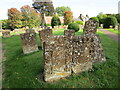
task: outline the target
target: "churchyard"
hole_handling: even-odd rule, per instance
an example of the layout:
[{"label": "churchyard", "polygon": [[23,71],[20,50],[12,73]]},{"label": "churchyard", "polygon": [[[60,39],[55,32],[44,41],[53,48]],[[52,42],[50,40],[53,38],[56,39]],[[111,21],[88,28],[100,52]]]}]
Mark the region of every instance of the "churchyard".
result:
[{"label": "churchyard", "polygon": [[[98,30],[97,34],[100,35],[101,40],[105,55],[106,61],[102,63],[95,63],[90,71],[86,71],[79,74],[77,74],[73,73],[70,77],[64,78],[60,78],[62,79],[49,83],[50,82],[45,82],[43,78],[44,78],[43,71],[44,73],[44,60],[42,46],[40,39],[39,34],[36,34],[37,38],[37,42],[39,50],[36,52],[35,52],[28,54],[24,54],[22,50],[22,45],[20,36],[12,36],[8,38],[3,38],[3,49],[5,53],[4,54],[3,66],[3,70],[5,70],[3,74],[3,87],[8,88],[106,88],[106,87],[110,88],[114,87],[118,87],[118,64],[119,66],[118,57],[118,43]],[[54,36],[55,35],[64,35],[64,29],[59,29],[61,30],[53,31]],[[82,35],[83,31],[84,30],[80,30],[74,34],[77,36]]]},{"label": "churchyard", "polygon": [[[69,7],[59,7],[54,10],[53,1],[49,0],[49,2],[33,2],[32,7],[25,5],[20,8],[20,11],[15,8],[8,9],[8,20],[2,20],[1,27],[2,27],[0,33],[0,38],[2,38],[2,43],[0,43],[3,47],[2,48],[2,88],[119,88],[119,81],[118,71],[119,65],[118,56],[120,43],[118,37],[120,33],[120,14],[106,14],[100,13],[95,17],[91,17],[90,19],[88,15],[85,16],[81,14],[77,18],[73,17],[73,13]],[[62,9],[67,10],[61,13]]]}]

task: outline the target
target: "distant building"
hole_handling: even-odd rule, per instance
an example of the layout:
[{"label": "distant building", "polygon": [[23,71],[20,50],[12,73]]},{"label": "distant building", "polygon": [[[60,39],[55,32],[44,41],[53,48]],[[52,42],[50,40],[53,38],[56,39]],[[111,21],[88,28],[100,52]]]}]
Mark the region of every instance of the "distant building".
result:
[{"label": "distant building", "polygon": [[118,12],[120,15],[120,0],[118,3]]},{"label": "distant building", "polygon": [[[50,16],[45,16],[45,20],[46,24],[51,24],[52,17]],[[62,24],[63,22],[64,24],[64,18],[63,17],[59,17]]]}]

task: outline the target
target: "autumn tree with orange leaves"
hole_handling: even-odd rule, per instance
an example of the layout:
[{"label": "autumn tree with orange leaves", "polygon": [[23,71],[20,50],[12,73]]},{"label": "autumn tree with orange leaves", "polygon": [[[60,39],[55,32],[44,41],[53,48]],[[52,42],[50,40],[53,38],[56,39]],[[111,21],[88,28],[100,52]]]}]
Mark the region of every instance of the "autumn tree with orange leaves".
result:
[{"label": "autumn tree with orange leaves", "polygon": [[22,27],[22,23],[21,19],[22,21],[22,16],[21,12],[20,12],[15,8],[12,8],[8,9],[8,24],[9,28],[13,30],[13,29],[17,28],[21,28]]},{"label": "autumn tree with orange leaves", "polygon": [[70,11],[66,11],[64,14],[64,24],[67,25],[72,22],[73,18],[73,13]]},{"label": "autumn tree with orange leaves", "polygon": [[23,26],[25,27],[29,27],[30,28],[40,26],[41,22],[41,18],[39,13],[38,13],[32,8],[28,5],[25,5],[21,7],[21,11],[22,15],[23,19],[22,17]]}]

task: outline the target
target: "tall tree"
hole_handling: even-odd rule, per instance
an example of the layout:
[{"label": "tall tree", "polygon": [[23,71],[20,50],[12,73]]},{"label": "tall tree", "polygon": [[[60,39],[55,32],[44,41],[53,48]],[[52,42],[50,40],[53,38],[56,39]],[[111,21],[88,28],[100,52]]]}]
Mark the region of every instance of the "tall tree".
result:
[{"label": "tall tree", "polygon": [[67,6],[68,7],[62,6],[61,7],[57,7],[56,10],[56,11],[59,16],[64,16],[64,13],[67,11],[71,11],[71,8]]},{"label": "tall tree", "polygon": [[21,22],[22,17],[21,12],[20,12],[15,8],[10,8],[12,9],[8,9],[8,25],[10,28],[11,29],[19,28],[22,27],[22,20]]},{"label": "tall tree", "polygon": [[39,13],[38,13],[32,8],[28,5],[25,5],[21,7],[21,10],[23,18],[22,21],[23,21],[23,25],[24,27],[28,26],[30,28],[38,26],[40,26],[41,22],[41,18]]},{"label": "tall tree", "polygon": [[45,0],[47,1],[43,0],[45,1],[34,0],[34,3],[32,4],[35,9],[40,13],[41,13],[42,19],[42,26],[46,25],[45,24],[44,15],[49,16],[53,16],[55,13],[53,4],[51,0]]},{"label": "tall tree", "polygon": [[73,18],[73,13],[70,11],[66,11],[64,14],[64,24],[67,25],[72,22]]}]

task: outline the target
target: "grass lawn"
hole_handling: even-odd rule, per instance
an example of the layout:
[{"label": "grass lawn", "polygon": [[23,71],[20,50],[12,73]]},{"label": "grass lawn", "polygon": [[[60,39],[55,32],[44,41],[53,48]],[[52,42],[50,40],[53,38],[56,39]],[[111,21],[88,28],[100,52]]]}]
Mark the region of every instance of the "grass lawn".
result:
[{"label": "grass lawn", "polygon": [[116,34],[120,34],[120,31],[112,29],[104,29],[110,31]]},{"label": "grass lawn", "polygon": [[[2,63],[3,63],[3,71],[4,69],[3,78],[3,88],[115,88],[119,87],[118,84],[118,69],[119,65],[118,58],[118,43],[102,33],[102,32],[99,31],[98,34],[100,35],[105,54],[107,61],[103,63],[93,65],[93,69],[90,71],[89,72],[87,71],[80,74],[76,75],[75,74],[66,79],[56,81],[51,83],[45,82],[41,79],[43,71],[43,54],[42,56],[43,51],[39,48],[40,50],[37,52],[26,55],[25,56],[22,52],[21,41],[19,36],[13,36],[9,38],[3,38],[2,42],[3,41],[5,53],[5,58]],[[58,30],[60,31],[54,31],[54,35],[64,35],[63,30]],[[38,34],[37,36],[38,44],[40,48],[41,46]],[[75,34],[78,35],[82,34],[82,30],[78,32]]]}]

